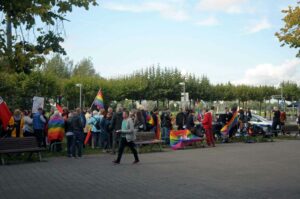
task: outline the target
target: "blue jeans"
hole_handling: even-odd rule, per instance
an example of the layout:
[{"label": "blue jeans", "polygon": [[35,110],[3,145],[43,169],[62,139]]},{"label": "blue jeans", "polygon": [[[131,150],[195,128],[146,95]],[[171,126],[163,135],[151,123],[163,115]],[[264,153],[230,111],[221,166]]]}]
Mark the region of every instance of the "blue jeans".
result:
[{"label": "blue jeans", "polygon": [[108,149],[110,147],[109,144],[110,143],[109,140],[109,134],[106,132],[101,132],[100,135],[101,148],[104,149]]},{"label": "blue jeans", "polygon": [[66,136],[67,142],[67,152],[68,156],[71,156],[72,154],[72,148],[74,137],[74,135],[68,135],[70,136]]},{"label": "blue jeans", "polygon": [[92,132],[92,146],[95,147],[93,148],[100,147],[100,132]]},{"label": "blue jeans", "polygon": [[164,140],[166,144],[169,144],[169,136],[170,132],[169,128],[165,127],[162,127],[162,140]]},{"label": "blue jeans", "polygon": [[83,143],[82,139],[83,141],[83,136],[81,132],[75,132],[73,137],[72,148],[72,153],[73,157],[77,157],[75,156],[81,157],[82,155],[82,149]]}]

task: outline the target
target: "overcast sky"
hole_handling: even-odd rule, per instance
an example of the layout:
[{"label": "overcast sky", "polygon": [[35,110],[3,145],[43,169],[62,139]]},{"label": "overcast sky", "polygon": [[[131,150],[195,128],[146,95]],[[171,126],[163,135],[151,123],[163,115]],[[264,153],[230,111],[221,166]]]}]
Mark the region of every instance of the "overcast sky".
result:
[{"label": "overcast sky", "polygon": [[99,2],[99,6],[94,7],[87,11],[76,9],[67,17],[71,22],[65,22],[66,38],[65,47],[69,57],[76,62],[85,57],[91,57],[97,71],[104,77],[114,77],[119,75],[128,74],[136,70],[159,64],[164,67],[176,67],[184,73],[192,73],[198,76],[206,75],[214,83],[226,82],[230,81],[236,83],[277,85],[281,80],[292,80],[300,83],[300,60],[295,58],[296,50],[281,46],[274,34],[283,26],[281,10],[295,4],[296,0],[107,0]]}]

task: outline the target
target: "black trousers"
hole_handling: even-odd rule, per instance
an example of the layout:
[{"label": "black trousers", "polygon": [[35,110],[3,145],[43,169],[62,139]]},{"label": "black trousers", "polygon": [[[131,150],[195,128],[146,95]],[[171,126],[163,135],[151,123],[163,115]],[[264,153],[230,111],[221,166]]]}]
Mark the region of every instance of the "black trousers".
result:
[{"label": "black trousers", "polygon": [[120,140],[120,145],[119,149],[118,154],[117,162],[120,162],[125,148],[127,145],[130,148],[133,154],[136,161],[140,161],[139,160],[136,148],[135,147],[135,143],[133,141],[129,142],[125,139],[127,138],[122,137]]},{"label": "black trousers", "polygon": [[34,133],[36,137],[38,144],[39,147],[46,147],[46,142],[44,134],[44,131],[41,129],[34,129]]},{"label": "black trousers", "polygon": [[281,125],[280,121],[273,121],[272,125],[272,129],[275,136],[276,138],[278,136],[278,132],[277,128],[278,124],[280,129],[281,129]]}]

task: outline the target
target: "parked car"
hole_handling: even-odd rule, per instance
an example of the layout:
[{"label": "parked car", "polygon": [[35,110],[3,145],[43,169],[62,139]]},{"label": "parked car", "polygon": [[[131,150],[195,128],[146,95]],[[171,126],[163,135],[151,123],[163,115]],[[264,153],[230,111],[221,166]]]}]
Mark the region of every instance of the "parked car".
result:
[{"label": "parked car", "polygon": [[254,114],[252,114],[252,117],[250,121],[249,120],[249,124],[251,124],[255,133],[263,134],[266,135],[271,133],[272,125],[272,121],[258,115]]}]

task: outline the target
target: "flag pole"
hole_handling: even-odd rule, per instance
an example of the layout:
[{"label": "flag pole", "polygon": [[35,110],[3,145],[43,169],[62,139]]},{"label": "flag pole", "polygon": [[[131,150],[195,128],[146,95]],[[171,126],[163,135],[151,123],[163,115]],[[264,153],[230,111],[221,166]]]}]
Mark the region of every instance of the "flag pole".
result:
[{"label": "flag pole", "polygon": [[89,109],[92,109],[92,107],[98,94],[101,90],[101,88],[100,88],[97,93]]}]

